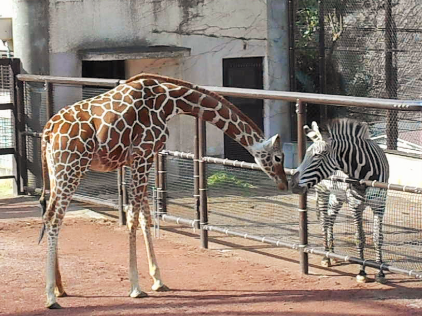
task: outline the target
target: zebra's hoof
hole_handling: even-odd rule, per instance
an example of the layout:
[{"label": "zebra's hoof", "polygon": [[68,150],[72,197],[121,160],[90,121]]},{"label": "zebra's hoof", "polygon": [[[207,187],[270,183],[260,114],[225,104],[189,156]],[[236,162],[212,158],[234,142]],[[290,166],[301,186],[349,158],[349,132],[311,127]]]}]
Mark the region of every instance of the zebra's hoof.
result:
[{"label": "zebra's hoof", "polygon": [[365,283],[367,282],[367,278],[366,275],[360,275],[360,274],[356,276],[356,281],[359,283]]},{"label": "zebra's hoof", "polygon": [[376,275],[375,280],[377,282],[383,284],[387,283],[387,281],[385,277],[385,276]]},{"label": "zebra's hoof", "polygon": [[330,267],[331,267],[331,263],[329,258],[323,258],[321,261],[321,266],[323,267],[327,267],[325,268]]}]

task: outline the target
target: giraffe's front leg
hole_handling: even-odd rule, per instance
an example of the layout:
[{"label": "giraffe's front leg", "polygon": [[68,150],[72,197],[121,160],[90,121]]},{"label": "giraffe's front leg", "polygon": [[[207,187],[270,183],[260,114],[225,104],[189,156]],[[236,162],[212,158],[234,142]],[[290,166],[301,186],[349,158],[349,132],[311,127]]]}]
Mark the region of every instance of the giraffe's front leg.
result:
[{"label": "giraffe's front leg", "polygon": [[146,186],[145,189],[142,201],[141,218],[141,228],[142,228],[145,241],[146,248],[149,266],[149,272],[154,281],[152,288],[152,290],[157,291],[168,291],[169,289],[161,280],[160,270],[158,266],[153,246],[150,230],[151,223],[151,219],[148,202],[146,195]]},{"label": "giraffe's front leg", "polygon": [[135,208],[133,203],[132,206],[127,211],[128,218],[127,219],[127,224],[129,231],[129,278],[131,286],[129,296],[135,298],[139,298],[149,296],[140,289],[137,265],[136,237],[136,232],[138,227],[139,221],[139,207]]}]

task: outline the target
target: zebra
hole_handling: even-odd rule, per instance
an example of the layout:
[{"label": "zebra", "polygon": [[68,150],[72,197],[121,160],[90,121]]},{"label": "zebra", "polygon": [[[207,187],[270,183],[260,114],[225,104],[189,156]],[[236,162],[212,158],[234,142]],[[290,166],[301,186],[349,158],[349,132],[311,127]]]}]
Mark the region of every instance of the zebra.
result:
[{"label": "zebra", "polygon": [[[316,122],[312,122],[312,128],[304,126],[305,133],[313,142],[307,151],[303,161],[297,169],[291,180],[292,193],[302,194],[333,174],[337,170],[341,170],[350,178],[383,182],[387,182],[389,177],[389,165],[385,153],[369,136],[369,129],[366,123],[350,119],[335,119],[327,124],[327,129],[321,133]],[[376,253],[376,262],[382,264],[382,255],[383,235],[382,226],[386,203],[387,190],[371,187],[367,188],[357,184],[352,184],[346,190],[346,197],[352,212],[357,229],[356,236],[356,243],[360,258],[364,261],[365,234],[363,228],[363,212],[366,206],[370,206],[374,215],[374,226],[373,237]],[[359,283],[366,282],[365,264],[363,264],[356,278]],[[376,280],[381,283],[385,283],[385,277],[382,267],[377,275]],[[326,198],[321,200],[322,208],[327,202]]]}]

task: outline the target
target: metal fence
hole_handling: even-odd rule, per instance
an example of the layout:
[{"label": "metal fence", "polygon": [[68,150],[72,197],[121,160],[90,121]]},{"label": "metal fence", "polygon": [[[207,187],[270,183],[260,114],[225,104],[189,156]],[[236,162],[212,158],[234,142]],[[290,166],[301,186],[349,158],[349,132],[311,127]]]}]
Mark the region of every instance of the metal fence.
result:
[{"label": "metal fence", "polygon": [[[276,246],[299,249],[301,242],[299,237],[300,225],[298,207],[299,196],[277,190],[271,180],[255,165],[242,166],[241,162],[206,157],[207,169],[206,176],[208,203],[208,221],[203,226],[208,230],[271,244]],[[422,278],[422,188],[407,188],[408,192],[404,192],[402,186],[390,187],[387,198],[387,205],[384,217],[384,237],[383,256],[385,265],[394,270]],[[167,151],[165,154],[167,158],[167,203],[167,207],[162,218],[168,221],[183,223],[192,226],[199,220],[194,195],[194,154]],[[335,253],[344,259],[357,263],[359,255],[355,243],[356,230],[351,210],[346,202],[341,209],[334,223]],[[305,251],[311,253],[325,254],[322,227],[316,205],[316,195],[313,189],[308,195],[308,209],[307,228],[308,240]],[[373,230],[373,213],[367,210],[364,217],[364,228],[366,235],[365,259],[375,263],[375,250],[372,238]],[[336,180],[325,180],[331,182]]]},{"label": "metal fence", "polygon": [[[156,216],[163,220],[186,224],[199,228],[203,247],[207,247],[208,230],[246,238],[298,250],[303,272],[307,273],[307,253],[327,255],[322,249],[321,230],[314,207],[314,193],[309,194],[308,200],[310,208],[306,210],[306,196],[283,194],[275,190],[274,185],[259,169],[257,165],[206,157],[204,143],[199,146],[199,140],[204,139],[205,125],[197,121],[196,130],[197,150],[195,154],[164,152],[159,155],[156,162],[156,171],[150,178],[152,204]],[[42,124],[54,113],[55,107],[60,108],[59,101],[67,104],[88,96],[88,86],[95,87],[92,93],[97,94],[107,88],[116,86],[120,81],[77,78],[61,78],[46,76],[19,75],[18,79],[25,83],[20,88],[19,110],[28,121],[20,127],[20,142],[28,144],[19,155],[27,158],[20,161],[21,170],[29,170],[22,173],[23,185],[28,192],[36,190],[40,181],[37,176],[31,183],[28,176],[39,159],[39,140]],[[393,185],[365,183],[369,185],[389,187],[388,203],[385,219],[385,256],[387,263],[383,269],[421,278],[422,226],[421,194],[422,189]],[[212,87],[205,87],[223,95],[266,99],[280,99],[297,103],[299,131],[304,123],[306,114],[305,103],[361,107],[385,110],[398,110],[420,115],[422,104],[418,101],[403,101],[328,95]],[[129,171],[121,169],[113,173],[90,173],[83,181],[74,199],[100,204],[119,209],[122,224],[124,220],[123,205],[127,203]],[[334,225],[337,251],[328,255],[354,263],[363,263],[356,256],[353,237],[355,230],[351,220],[350,210],[344,205]],[[380,267],[373,259],[374,253],[372,242],[368,236],[366,252],[367,266]],[[369,212],[365,217],[365,229],[370,237],[372,226],[372,218]],[[299,157],[304,155],[305,141],[303,133],[299,133]],[[37,119],[39,123],[31,123],[31,119]],[[37,145],[29,146],[30,141]]]}]

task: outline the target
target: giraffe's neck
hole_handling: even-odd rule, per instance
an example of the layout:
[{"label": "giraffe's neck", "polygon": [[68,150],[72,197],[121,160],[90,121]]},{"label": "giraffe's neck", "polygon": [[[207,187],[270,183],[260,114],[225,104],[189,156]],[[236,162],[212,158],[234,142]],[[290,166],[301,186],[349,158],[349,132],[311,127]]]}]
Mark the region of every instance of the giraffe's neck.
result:
[{"label": "giraffe's neck", "polygon": [[263,133],[256,124],[241,112],[232,104],[217,94],[181,81],[159,76],[153,76],[150,78],[140,79],[134,82],[134,86],[137,82],[143,86],[143,95],[150,95],[155,101],[153,107],[161,112],[160,116],[162,120],[167,121],[176,115],[183,114],[198,117],[214,125],[230,137],[241,145],[254,156],[259,150],[259,144],[262,144],[265,140]]}]

